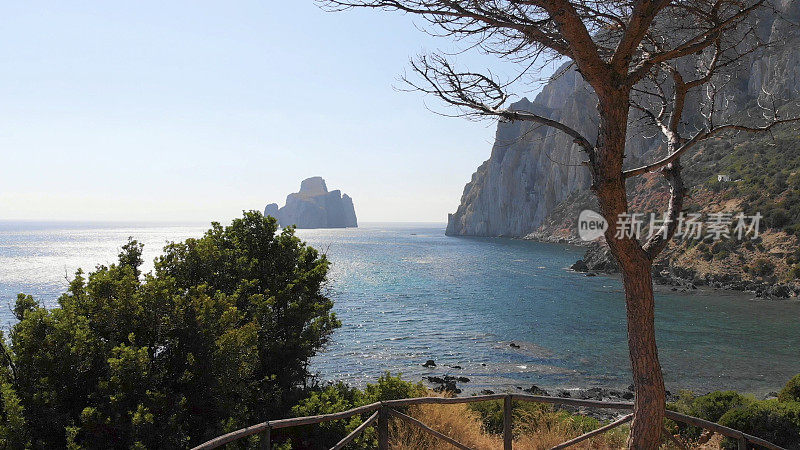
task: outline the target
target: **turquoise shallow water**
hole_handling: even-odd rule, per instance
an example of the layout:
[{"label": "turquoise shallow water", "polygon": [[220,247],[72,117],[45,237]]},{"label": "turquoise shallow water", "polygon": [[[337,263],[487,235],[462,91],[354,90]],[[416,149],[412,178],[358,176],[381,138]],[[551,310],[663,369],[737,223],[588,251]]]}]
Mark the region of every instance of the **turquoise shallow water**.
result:
[{"label": "turquoise shallow water", "polygon": [[[566,269],[583,251],[568,246],[495,238],[445,237],[443,225],[407,224],[367,224],[358,229],[298,230],[299,236],[326,253],[333,264],[328,288],[343,326],[325,351],[312,360],[312,367],[322,378],[360,384],[373,380],[384,371],[401,372],[409,379],[448,373],[472,379],[461,387],[472,391],[536,384],[545,387],[623,387],[629,384],[623,301],[619,279],[606,277],[586,277]],[[800,302],[754,300],[747,296],[708,291],[681,296],[665,290],[657,297],[657,322],[660,353],[668,389],[689,388],[701,391],[724,388],[761,394],[778,389],[800,369]],[[78,268],[111,263],[128,235],[145,243],[147,267],[166,241],[201,235],[206,226],[186,226],[95,224],[27,224],[0,222],[0,319],[6,328],[12,321],[9,306],[17,292],[31,293],[50,305],[66,287],[66,276]],[[428,370],[420,365],[433,358],[439,366]]]}]

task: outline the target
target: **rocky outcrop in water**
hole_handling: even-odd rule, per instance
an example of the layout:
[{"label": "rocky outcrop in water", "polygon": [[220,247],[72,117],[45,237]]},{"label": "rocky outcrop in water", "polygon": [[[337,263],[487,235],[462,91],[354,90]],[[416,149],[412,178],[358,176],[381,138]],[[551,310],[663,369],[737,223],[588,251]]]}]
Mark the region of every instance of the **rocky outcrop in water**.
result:
[{"label": "rocky outcrop in water", "polygon": [[328,191],[325,181],[322,177],[312,177],[302,181],[300,191],[287,195],[285,207],[279,208],[276,203],[268,204],[264,211],[264,215],[270,215],[276,218],[281,226],[295,225],[299,228],[334,228],[357,227],[357,220],[352,199],[347,194],[343,194],[338,190]]}]

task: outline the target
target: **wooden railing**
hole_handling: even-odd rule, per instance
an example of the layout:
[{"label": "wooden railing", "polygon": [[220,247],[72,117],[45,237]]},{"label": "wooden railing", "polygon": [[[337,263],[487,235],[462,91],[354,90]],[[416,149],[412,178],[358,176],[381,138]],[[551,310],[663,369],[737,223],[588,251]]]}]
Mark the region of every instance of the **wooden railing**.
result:
[{"label": "wooden railing", "polygon": [[[503,450],[512,450],[513,441],[512,428],[512,400],[580,407],[591,407],[603,409],[632,410],[634,404],[622,402],[610,402],[510,393],[448,398],[442,397],[425,397],[383,401],[362,406],[338,413],[276,420],[264,422],[223,435],[196,446],[193,450],[204,450],[217,448],[234,441],[263,432],[262,448],[269,449],[271,444],[271,430],[319,423],[328,421],[344,419],[361,414],[372,413],[363,423],[334,446],[332,450],[341,449],[355,439],[368,427],[374,424],[377,426],[379,450],[388,450],[389,446],[388,419],[393,417],[416,427],[462,450],[471,450],[469,447],[429,427],[420,421],[392,408],[423,404],[446,404],[469,403],[497,400],[503,400]],[[737,440],[739,449],[744,450],[754,445],[773,450],[786,450],[781,447],[760,438],[709,421],[667,410],[666,417],[670,419],[712,431]],[[630,413],[598,429],[589,432],[553,447],[553,449],[563,449],[610,430],[632,420],[634,414]],[[664,429],[665,436],[679,448],[687,450],[688,445]]]}]

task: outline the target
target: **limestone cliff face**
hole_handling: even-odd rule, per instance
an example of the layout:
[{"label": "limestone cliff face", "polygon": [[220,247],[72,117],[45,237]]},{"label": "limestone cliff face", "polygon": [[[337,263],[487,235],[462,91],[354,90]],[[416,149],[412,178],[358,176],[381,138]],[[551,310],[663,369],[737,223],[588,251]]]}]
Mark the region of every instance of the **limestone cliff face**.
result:
[{"label": "limestone cliff face", "polygon": [[[587,188],[590,182],[588,170],[580,164],[587,157],[564,133],[532,123],[501,123],[497,127],[495,142],[489,159],[480,165],[464,189],[460,204],[456,212],[448,216],[447,235],[507,236],[520,237],[535,231],[553,209],[574,191]],[[800,82],[800,52],[796,41],[791,38],[787,21],[777,20],[773,16],[758,17],[761,37],[773,40],[790,39],[781,47],[749,56],[747,61],[726,85],[723,97],[728,103],[723,115],[730,116],[754,106],[765,91],[790,99],[798,99],[797,87]],[[559,75],[549,82],[532,102],[525,98],[511,105],[512,109],[530,111],[566,123],[583,134],[591,143],[596,139],[597,127],[596,99],[591,88],[577,72],[565,66],[558,70]],[[631,128],[626,152],[628,165],[651,159],[661,146],[656,134]],[[800,15],[800,2],[782,0],[781,7],[783,16],[795,21]],[[688,98],[686,122],[697,121],[697,98]]]},{"label": "limestone cliff face", "polygon": [[276,218],[281,226],[295,225],[299,228],[334,228],[357,227],[357,220],[352,199],[347,195],[342,195],[339,190],[328,191],[325,181],[320,177],[313,177],[302,181],[300,191],[288,195],[285,206],[280,208],[274,203],[267,205],[264,212],[265,215],[271,215]]},{"label": "limestone cliff face", "polygon": [[[552,209],[572,191],[588,186],[590,176],[580,164],[585,157],[567,135],[536,124],[525,122],[498,123],[495,141],[490,158],[479,167],[464,190],[460,205],[455,213],[449,215],[446,235],[522,236],[536,228]],[[593,109],[594,95],[575,71],[569,70],[546,86],[533,102],[525,98],[511,105],[512,109],[529,111],[564,122],[580,131],[591,140],[595,139],[596,129]]]}]

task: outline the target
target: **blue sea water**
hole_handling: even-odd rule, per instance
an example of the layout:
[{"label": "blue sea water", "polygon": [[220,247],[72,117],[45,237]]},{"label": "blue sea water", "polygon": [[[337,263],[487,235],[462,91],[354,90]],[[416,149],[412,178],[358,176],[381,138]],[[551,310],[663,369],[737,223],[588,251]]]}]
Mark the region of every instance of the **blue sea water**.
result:
[{"label": "blue sea water", "polygon": [[[324,380],[340,380],[359,385],[373,380],[385,371],[402,372],[405,379],[420,380],[423,376],[448,374],[468,377],[471,381],[460,386],[468,391],[525,387],[535,384],[545,388],[626,387],[630,382],[621,281],[613,277],[586,277],[567,269],[583,252],[571,246],[496,238],[444,237],[444,224],[365,224],[357,229],[297,230],[300,237],[327,254],[332,263],[328,289],[343,325],[326,349],[312,360],[311,368]],[[660,356],[669,390],[692,389],[701,392],[717,389],[734,389],[759,395],[780,389],[787,379],[800,372],[800,302],[756,300],[747,295],[710,291],[681,295],[661,289],[657,296],[657,325]],[[200,236],[207,226],[150,224],[104,224],[0,222],[0,321],[7,329],[14,321],[9,309],[18,291],[31,294],[52,306],[78,266],[90,271],[96,264],[111,264],[129,235],[145,243],[145,270],[152,269],[152,261],[166,242]],[[429,369],[421,366],[428,359],[436,360],[437,367]]]}]

